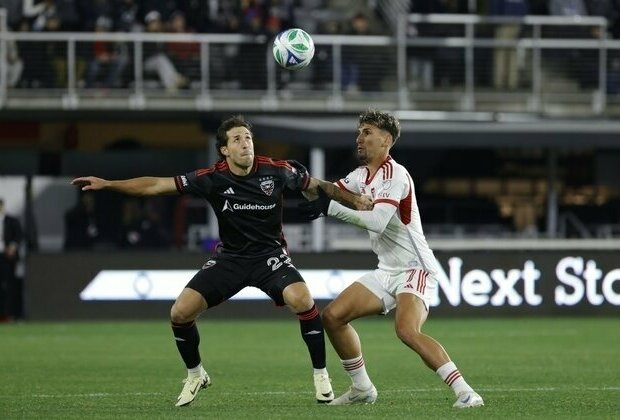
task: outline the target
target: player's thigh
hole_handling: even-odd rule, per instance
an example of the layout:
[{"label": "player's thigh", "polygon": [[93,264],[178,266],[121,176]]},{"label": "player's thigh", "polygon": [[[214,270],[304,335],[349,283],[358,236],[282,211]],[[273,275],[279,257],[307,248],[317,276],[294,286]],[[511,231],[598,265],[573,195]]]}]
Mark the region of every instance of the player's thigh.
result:
[{"label": "player's thigh", "polygon": [[270,297],[277,306],[289,306],[293,311],[300,312],[311,308],[314,303],[306,284],[303,278],[295,267],[283,265],[264,274],[256,285],[260,289]]},{"label": "player's thigh", "polygon": [[420,332],[428,316],[429,311],[427,305],[418,295],[411,293],[399,293],[396,297],[395,326],[397,331],[406,328],[413,328],[415,332]]},{"label": "player's thigh", "polygon": [[186,287],[199,293],[204,299],[208,308],[214,307],[227,300],[248,285],[248,269],[243,262],[230,257],[216,257],[208,260],[200,271],[195,274]]},{"label": "player's thigh", "polygon": [[423,303],[427,313],[429,309],[432,291],[437,287],[437,280],[427,271],[421,268],[412,268],[412,269],[390,276],[388,288],[392,291],[395,296],[399,296],[401,294],[409,294],[417,296]]},{"label": "player's thigh", "polygon": [[252,266],[251,285],[260,289],[272,299],[276,305],[281,306],[287,305],[295,311],[300,312],[311,308],[314,302],[306,285],[301,275],[292,263],[291,259],[282,249],[270,255],[262,257],[256,259]]},{"label": "player's thigh", "polygon": [[355,319],[370,315],[382,314],[386,312],[385,305],[385,300],[389,300],[392,298],[376,284],[373,288],[368,286],[376,281],[372,279],[373,273],[368,273],[361,278],[344,289],[324,310],[323,315],[327,320],[337,320],[341,322],[347,323]]}]

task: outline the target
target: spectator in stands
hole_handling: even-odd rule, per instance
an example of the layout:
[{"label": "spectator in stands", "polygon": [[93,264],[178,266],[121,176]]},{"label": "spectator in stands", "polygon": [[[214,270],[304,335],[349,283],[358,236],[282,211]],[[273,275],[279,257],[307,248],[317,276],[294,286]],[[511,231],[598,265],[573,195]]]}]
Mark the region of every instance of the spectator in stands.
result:
[{"label": "spectator in stands", "polygon": [[613,38],[620,38],[620,0],[591,0],[587,2],[587,9],[590,16],[598,16],[606,18],[608,21],[608,29],[609,35]]},{"label": "spectator in stands", "polygon": [[[199,43],[193,42],[168,42],[166,46],[167,51],[176,68],[185,76],[196,80],[200,78],[200,47]],[[179,34],[186,34],[191,32],[186,25],[186,17],[181,11],[174,11],[171,16],[168,23],[169,32]]]},{"label": "spectator in stands", "polygon": [[265,63],[267,55],[267,30],[265,27],[265,19],[267,11],[264,6],[260,1],[250,1],[241,7],[241,33],[253,36],[257,43],[244,43],[239,46],[239,53],[237,57],[237,65],[242,89],[262,90],[267,88],[267,75]]},{"label": "spectator in stands", "polygon": [[64,219],[65,223],[65,235],[64,250],[85,250],[92,249],[100,239],[101,231],[99,218],[96,212],[95,201],[95,196],[91,193],[82,193],[77,204],[65,213]]},{"label": "spectator in stands", "polygon": [[[181,88],[186,87],[188,83],[187,79],[181,74],[177,70],[170,58],[167,54],[165,44],[157,42],[148,42],[144,44],[144,55],[145,59],[144,66],[146,72],[155,73],[158,75],[160,81],[168,92],[174,92]],[[146,31],[149,33],[160,33],[164,31],[161,15],[157,10],[152,10],[145,15]]]},{"label": "spectator in stands", "polygon": [[[432,64],[432,86],[447,86],[464,82],[463,64],[465,59],[463,49],[445,48],[428,48],[408,48],[408,54],[421,55],[423,60],[430,60]],[[422,0],[411,2],[411,13],[428,14],[448,14],[467,13],[467,3],[460,0]],[[419,23],[411,30],[409,36],[438,37],[463,36],[462,26],[456,25],[442,25]],[[428,63],[419,69],[428,73]],[[429,87],[428,81],[423,81],[423,86]],[[422,77],[427,77],[422,72]]]},{"label": "spectator in stands", "polygon": [[[128,59],[127,46],[123,43],[118,43],[107,41],[95,41],[93,44],[93,56],[88,65],[86,84],[88,88],[99,86],[106,88],[117,88],[121,86],[121,76],[128,63]],[[100,33],[109,33],[112,26],[112,20],[105,16],[100,16],[97,20],[95,26],[95,32]],[[104,80],[100,82],[98,80],[102,74],[105,74]]]},{"label": "spectator in stands", "polygon": [[7,15],[7,24],[11,27],[17,27],[23,18],[23,0],[0,0],[0,9],[6,9]]},{"label": "spectator in stands", "polygon": [[587,11],[583,0],[549,0],[549,11],[550,15],[563,16],[587,16]]},{"label": "spectator in stands", "polygon": [[0,197],[0,321],[8,321],[20,316],[20,295],[21,286],[15,272],[17,263],[19,259],[19,250],[22,239],[22,231],[20,223],[18,219],[5,213],[4,200]]},{"label": "spectator in stands", "polygon": [[142,32],[143,27],[138,18],[139,7],[136,0],[115,0],[112,8],[113,26],[117,31],[124,32]]},{"label": "spectator in stands", "polygon": [[10,87],[15,87],[19,82],[23,73],[24,65],[23,61],[20,56],[17,42],[14,40],[8,40],[6,43],[6,61],[5,63],[7,71],[7,85]]},{"label": "spectator in stands", "polygon": [[[214,24],[212,23],[211,8],[211,3],[206,1],[184,0],[177,0],[175,12],[180,12],[185,17],[187,28],[189,32],[195,32],[199,33],[214,32]],[[221,3],[221,0],[216,3]]]},{"label": "spectator in stands", "polygon": [[[47,60],[51,62],[53,70],[53,74],[50,74],[47,79],[47,86],[56,87],[65,87],[67,82],[67,46],[65,41],[51,41],[45,43],[46,53],[45,55]],[[58,15],[54,14],[46,17],[44,21],[45,25],[41,30],[45,32],[60,32],[62,23]],[[40,17],[37,21],[41,22]]]},{"label": "spectator in stands", "polygon": [[[386,59],[383,53],[384,48],[380,48],[365,46],[344,46],[342,49],[343,64],[342,73],[342,84],[343,90],[351,92],[379,90],[378,82],[381,80],[383,67],[386,63]],[[345,35],[354,35],[365,36],[378,34],[371,27],[371,22],[369,16],[364,11],[359,11],[353,15],[350,21],[349,26],[345,31]]]},{"label": "spectator in stands", "polygon": [[[519,83],[519,64],[517,58],[517,51],[516,47],[496,47],[494,51],[494,87],[497,89],[506,89],[513,90],[517,88]],[[488,7],[488,15],[521,18],[527,15],[529,11],[529,5],[527,0],[489,0]],[[508,24],[497,24],[495,28],[495,40],[502,41],[515,40],[519,37],[521,29],[521,25],[517,23],[512,23]]]},{"label": "spectator in stands", "polygon": [[[16,46],[20,57],[24,63],[22,72],[19,83],[19,87],[30,88],[28,87],[36,88],[41,87],[44,83],[45,78],[52,73],[51,64],[46,60],[40,60],[41,46],[33,42],[21,41],[17,41]],[[24,18],[19,22],[18,29],[19,32],[30,32],[30,24],[28,19]]]},{"label": "spectator in stands", "polygon": [[264,8],[262,3],[258,1],[251,1],[241,10],[242,16],[241,32],[245,34],[254,36],[257,43],[244,43],[239,46],[238,65],[240,82],[243,89],[260,90],[265,90],[267,85],[265,64],[267,45],[267,31],[265,25],[266,10]]},{"label": "spectator in stands", "polygon": [[241,26],[241,18],[240,20],[241,12],[239,3],[233,0],[221,0],[218,5],[218,10],[213,20],[213,24],[216,32],[225,33],[239,33]]},{"label": "spectator in stands", "polygon": [[[30,0],[24,2],[24,16],[32,19],[32,31],[37,32],[75,31],[78,26],[78,17],[73,0],[44,0],[36,5]],[[68,78],[67,45],[66,41],[48,41],[41,44],[44,51],[35,57],[37,61],[36,65],[40,65],[45,60],[44,66],[51,62],[52,71],[40,71],[43,77],[45,87],[52,87],[63,88],[67,86]],[[78,43],[76,49],[75,76],[77,80],[81,80],[85,72],[86,64],[82,48],[86,43]]]},{"label": "spectator in stands", "polygon": [[[100,16],[113,17],[113,2],[108,0],[78,0],[78,13],[84,29],[88,31],[96,30],[96,24],[97,20]],[[113,22],[111,19],[111,26],[113,26]]]},{"label": "spectator in stands", "polygon": [[[313,72],[313,81],[316,87],[320,89],[327,88],[329,84],[333,82],[333,53],[332,55],[333,49],[331,45],[319,44],[315,44],[315,53],[312,64]],[[340,22],[335,19],[331,19],[321,23],[318,28],[318,33],[325,35],[339,35],[341,32]]]},{"label": "spectator in stands", "polygon": [[[211,50],[214,56],[220,57],[219,60],[212,61],[211,71],[214,76],[222,81],[222,87],[226,88],[239,89],[240,81],[238,63],[239,52],[240,48],[238,44],[215,44],[211,46]],[[231,0],[223,0],[218,3],[217,12],[210,23],[211,31],[222,33],[239,33],[241,30],[241,14],[238,2]]]},{"label": "spectator in stands", "polygon": [[[620,35],[620,0],[589,0],[587,4],[588,13],[593,16],[598,16],[606,18],[608,22],[607,34],[598,33],[600,28],[594,27],[593,37],[599,39],[605,36],[617,39]],[[620,59],[616,50],[608,50],[607,86],[607,94],[616,94],[620,92]],[[591,71],[598,71],[598,64]],[[594,63],[598,61],[593,57]]]},{"label": "spectator in stands", "polygon": [[[66,43],[50,41],[40,44],[35,44],[36,52],[32,57],[34,62],[28,62],[27,66],[43,66],[37,71],[36,79],[39,80],[42,87],[62,87],[66,79],[64,69],[66,69]],[[34,32],[51,32],[60,31],[61,23],[54,0],[45,0],[35,5],[33,0],[26,0],[24,3],[24,17],[28,18],[32,23],[30,29]]]},{"label": "spectator in stands", "polygon": [[135,198],[129,198],[123,201],[121,221],[122,223],[118,237],[118,246],[125,248],[164,248],[170,246],[171,242],[171,235],[164,227],[161,220],[161,211],[155,202],[151,201],[147,202],[144,207],[139,199]]},{"label": "spectator in stands", "polygon": [[32,30],[35,32],[45,31],[48,26],[48,19],[57,18],[58,16],[56,5],[54,0],[44,0],[36,4],[35,5],[34,0],[24,0],[23,7],[23,16],[31,20],[32,22]]},{"label": "spectator in stands", "polygon": [[[572,49],[565,52],[561,58],[570,77],[578,82],[580,88],[589,89],[596,89],[598,86],[598,50],[586,50]],[[549,5],[550,14],[558,16],[572,17],[587,16],[588,11],[583,0],[550,0]],[[580,27],[570,27],[570,33],[565,35],[559,32],[555,37],[580,38],[590,38],[599,39],[606,34],[601,33],[600,28],[593,26],[584,26]]]}]

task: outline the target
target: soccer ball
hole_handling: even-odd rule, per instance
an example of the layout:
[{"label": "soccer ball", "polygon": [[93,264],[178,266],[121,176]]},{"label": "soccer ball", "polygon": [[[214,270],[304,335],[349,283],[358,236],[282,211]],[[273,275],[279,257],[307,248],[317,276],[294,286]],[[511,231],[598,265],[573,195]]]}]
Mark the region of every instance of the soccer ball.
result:
[{"label": "soccer ball", "polygon": [[291,70],[297,70],[306,67],[312,60],[315,50],[314,43],[310,35],[303,30],[298,28],[292,28],[279,33],[276,37],[273,44],[273,54],[276,62],[283,68]]}]

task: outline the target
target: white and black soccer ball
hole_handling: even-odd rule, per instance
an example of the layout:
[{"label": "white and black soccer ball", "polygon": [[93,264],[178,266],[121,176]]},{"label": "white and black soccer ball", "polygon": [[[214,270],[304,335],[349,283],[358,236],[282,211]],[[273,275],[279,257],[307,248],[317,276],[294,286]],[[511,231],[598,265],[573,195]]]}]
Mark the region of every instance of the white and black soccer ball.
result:
[{"label": "white and black soccer ball", "polygon": [[273,55],[277,63],[283,68],[291,70],[297,70],[306,67],[311,61],[314,55],[315,50],[314,43],[310,35],[302,29],[296,28],[292,28],[279,33],[276,37],[273,44]]}]

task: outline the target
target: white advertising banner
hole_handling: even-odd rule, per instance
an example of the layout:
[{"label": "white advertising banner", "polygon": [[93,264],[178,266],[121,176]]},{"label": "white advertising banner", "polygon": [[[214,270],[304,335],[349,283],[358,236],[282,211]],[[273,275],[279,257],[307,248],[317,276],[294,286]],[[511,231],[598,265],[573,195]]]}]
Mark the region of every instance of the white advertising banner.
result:
[{"label": "white advertising banner", "polygon": [[[118,301],[123,300],[174,300],[192,277],[196,274],[196,270],[101,270],[80,294],[80,298],[85,301],[100,300]],[[299,270],[308,286],[312,295],[316,299],[333,299],[340,291],[367,272],[367,270]],[[247,287],[232,298],[234,300],[251,300],[270,299],[260,290],[253,287]]]}]

